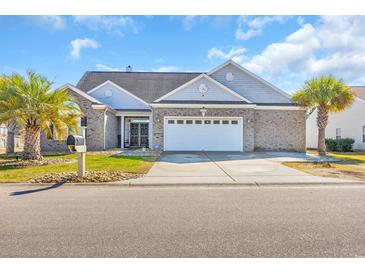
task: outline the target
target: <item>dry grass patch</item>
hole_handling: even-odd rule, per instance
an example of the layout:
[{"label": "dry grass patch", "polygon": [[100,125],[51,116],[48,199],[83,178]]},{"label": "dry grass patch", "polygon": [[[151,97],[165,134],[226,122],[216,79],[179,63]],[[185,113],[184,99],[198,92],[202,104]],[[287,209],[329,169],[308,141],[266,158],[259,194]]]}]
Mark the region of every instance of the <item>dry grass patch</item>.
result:
[{"label": "dry grass patch", "polygon": [[345,179],[365,181],[365,164],[361,163],[357,163],[346,161],[343,162],[333,163],[324,162],[326,163],[315,163],[293,162],[287,162],[283,164],[289,167],[297,169],[316,176],[328,177]]}]

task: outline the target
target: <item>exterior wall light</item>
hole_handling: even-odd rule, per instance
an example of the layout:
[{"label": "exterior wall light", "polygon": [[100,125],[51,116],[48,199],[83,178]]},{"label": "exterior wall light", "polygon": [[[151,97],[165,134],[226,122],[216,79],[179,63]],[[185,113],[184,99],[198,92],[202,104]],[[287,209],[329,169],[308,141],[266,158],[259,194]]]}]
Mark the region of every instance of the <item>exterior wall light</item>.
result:
[{"label": "exterior wall light", "polygon": [[204,106],[201,110],[200,108],[200,111],[202,115],[202,117],[205,117],[205,115],[207,111]]}]

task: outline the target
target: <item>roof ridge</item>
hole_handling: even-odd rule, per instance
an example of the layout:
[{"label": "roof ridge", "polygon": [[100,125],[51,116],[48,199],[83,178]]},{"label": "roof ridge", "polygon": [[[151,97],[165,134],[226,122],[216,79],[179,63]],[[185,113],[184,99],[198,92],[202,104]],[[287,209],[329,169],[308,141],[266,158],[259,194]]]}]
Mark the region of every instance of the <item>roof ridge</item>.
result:
[{"label": "roof ridge", "polygon": [[87,73],[123,73],[127,74],[142,73],[160,74],[206,74],[206,72],[165,72],[147,71],[133,71],[129,72],[125,71],[97,71],[93,70],[91,71],[87,71],[83,74],[85,75]]}]

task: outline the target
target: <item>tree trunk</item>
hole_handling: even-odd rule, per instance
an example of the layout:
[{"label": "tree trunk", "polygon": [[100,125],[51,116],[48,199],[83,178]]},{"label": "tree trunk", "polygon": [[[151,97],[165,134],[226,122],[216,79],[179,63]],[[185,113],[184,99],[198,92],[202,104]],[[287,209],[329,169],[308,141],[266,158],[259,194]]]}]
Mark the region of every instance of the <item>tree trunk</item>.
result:
[{"label": "tree trunk", "polygon": [[326,154],[325,135],[325,130],[327,126],[328,118],[328,112],[326,108],[321,106],[318,107],[317,117],[318,137],[318,152],[320,155],[324,155]]},{"label": "tree trunk", "polygon": [[40,150],[40,143],[41,127],[37,126],[32,125],[32,126],[27,125],[25,129],[25,137],[24,148],[23,159],[26,160],[41,160],[42,158]]}]

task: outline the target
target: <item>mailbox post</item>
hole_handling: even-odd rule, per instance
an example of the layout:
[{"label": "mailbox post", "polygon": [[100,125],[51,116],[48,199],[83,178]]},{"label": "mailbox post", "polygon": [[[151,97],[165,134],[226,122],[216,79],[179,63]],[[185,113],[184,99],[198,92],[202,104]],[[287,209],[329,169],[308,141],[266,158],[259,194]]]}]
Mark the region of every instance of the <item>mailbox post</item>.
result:
[{"label": "mailbox post", "polygon": [[83,177],[85,176],[86,166],[86,135],[85,137],[86,130],[86,126],[81,126],[82,134],[84,141],[85,151],[79,153],[78,162],[78,175],[79,177]]},{"label": "mailbox post", "polygon": [[85,131],[85,127],[82,127],[82,135],[76,136],[78,135],[69,135],[67,138],[67,145],[69,148],[71,152],[76,152],[79,154],[78,157],[78,176],[81,177],[85,176],[85,172],[86,168],[85,169],[86,155],[86,150]]}]

